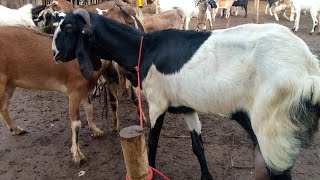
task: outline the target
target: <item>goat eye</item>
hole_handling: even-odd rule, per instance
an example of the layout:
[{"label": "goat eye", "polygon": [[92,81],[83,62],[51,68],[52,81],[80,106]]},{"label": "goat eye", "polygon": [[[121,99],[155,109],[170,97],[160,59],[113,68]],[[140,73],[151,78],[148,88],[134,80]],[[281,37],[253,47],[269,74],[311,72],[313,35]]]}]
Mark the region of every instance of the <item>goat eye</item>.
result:
[{"label": "goat eye", "polygon": [[67,24],[65,28],[66,31],[68,32],[72,32],[72,25],[71,24]]}]

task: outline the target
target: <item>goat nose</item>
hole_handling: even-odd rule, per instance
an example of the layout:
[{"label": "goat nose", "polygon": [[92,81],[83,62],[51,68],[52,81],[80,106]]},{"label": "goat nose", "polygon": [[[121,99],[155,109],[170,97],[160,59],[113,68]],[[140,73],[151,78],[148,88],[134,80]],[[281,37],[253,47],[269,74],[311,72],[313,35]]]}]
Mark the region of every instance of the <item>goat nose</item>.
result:
[{"label": "goat nose", "polygon": [[55,57],[56,53],[57,52],[53,51],[53,57]]}]

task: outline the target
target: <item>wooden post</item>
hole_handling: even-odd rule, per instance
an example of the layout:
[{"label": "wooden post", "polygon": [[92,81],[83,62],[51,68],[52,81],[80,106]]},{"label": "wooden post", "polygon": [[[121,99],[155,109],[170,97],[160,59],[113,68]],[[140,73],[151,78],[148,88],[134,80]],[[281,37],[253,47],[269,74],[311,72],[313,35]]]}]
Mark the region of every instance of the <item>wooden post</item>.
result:
[{"label": "wooden post", "polygon": [[147,149],[145,143],[145,138],[142,127],[135,125],[137,126],[132,126],[125,128],[120,131],[120,139],[123,153],[127,172],[127,176],[128,176],[130,180],[146,180],[150,174],[149,169],[147,153]]},{"label": "wooden post", "polygon": [[259,14],[260,4],[260,0],[257,0],[256,9],[256,14],[257,12],[256,17],[256,22],[258,25],[259,21]]}]

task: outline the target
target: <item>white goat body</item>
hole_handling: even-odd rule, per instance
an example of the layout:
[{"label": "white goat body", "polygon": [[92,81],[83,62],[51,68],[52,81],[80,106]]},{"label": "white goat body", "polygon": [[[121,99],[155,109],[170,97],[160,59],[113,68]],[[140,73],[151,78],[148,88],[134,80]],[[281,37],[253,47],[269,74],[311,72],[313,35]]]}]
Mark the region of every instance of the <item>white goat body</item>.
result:
[{"label": "white goat body", "polygon": [[30,27],[35,28],[36,26],[33,21],[32,18],[32,14],[31,9],[34,7],[30,4],[28,4],[18,9],[11,9],[4,6],[0,5],[0,26],[14,26],[18,25]]},{"label": "white goat body", "polygon": [[[292,5],[294,9],[296,16],[295,20],[295,24],[293,28],[294,31],[296,31],[299,29],[299,25],[300,17],[301,10],[309,10],[313,23],[313,27],[310,33],[312,34],[315,30],[316,26],[318,25],[318,21],[320,8],[320,1],[318,0],[292,0]],[[320,26],[319,28],[319,34],[320,32]]]},{"label": "white goat body", "polygon": [[[298,127],[292,123],[288,114],[288,107],[295,107],[303,95],[308,99],[313,86],[318,87],[314,91],[312,102],[320,102],[320,73],[318,61],[303,41],[292,33],[288,28],[273,24],[260,25],[248,24],[228,29],[213,31],[211,35],[192,57],[178,72],[171,75],[165,75],[157,70],[155,66],[151,66],[147,76],[143,82],[143,90],[149,103],[149,110],[151,126],[155,125],[157,119],[169,106],[178,107],[183,105],[204,113],[213,113],[228,116],[239,109],[248,112],[251,119],[252,127],[257,137],[264,159],[269,167],[278,171],[283,171],[291,167],[300,149],[295,137],[295,132]],[[277,42],[279,52],[274,57],[274,52],[270,50],[270,43]],[[188,120],[188,127],[192,126]]]}]

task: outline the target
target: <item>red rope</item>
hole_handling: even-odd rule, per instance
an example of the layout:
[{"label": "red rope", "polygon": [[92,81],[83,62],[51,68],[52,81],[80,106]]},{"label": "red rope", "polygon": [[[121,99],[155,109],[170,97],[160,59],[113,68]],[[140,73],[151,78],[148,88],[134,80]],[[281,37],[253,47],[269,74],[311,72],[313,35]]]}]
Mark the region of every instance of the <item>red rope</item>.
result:
[{"label": "red rope", "polygon": [[[148,178],[147,176],[145,180],[152,180],[153,176],[154,173],[152,172],[155,172],[159,174],[159,175],[163,177],[163,179],[167,180],[171,180],[162,173],[154,168],[150,166],[149,167],[149,173]],[[126,176],[126,180],[130,180],[129,176],[127,174]]]},{"label": "red rope", "polygon": [[140,126],[143,127],[143,119],[142,112],[141,97],[140,76],[140,64],[142,49],[143,41],[143,37],[145,36],[142,36],[140,40],[140,46],[138,60],[138,64],[139,65],[135,66],[135,70],[137,71],[138,85],[138,102],[139,106],[140,118]]},{"label": "red rope", "polygon": [[[140,115],[140,126],[143,127],[143,120],[141,99],[141,93],[140,76],[140,65],[143,43],[143,37],[144,39],[143,35],[140,40],[140,46],[138,58],[138,63],[136,67],[135,65],[135,70],[137,71],[138,87],[138,100]],[[161,176],[166,180],[171,180],[162,173],[154,168],[150,166],[149,167],[149,176],[145,179],[147,180],[151,180],[153,177],[153,171],[157,173]],[[126,180],[130,180],[128,176],[126,176]]]},{"label": "red rope", "polygon": [[[171,180],[162,173],[156,169],[150,166],[148,167],[152,170],[151,171],[153,175],[153,171],[154,171],[159,174],[159,175],[163,177],[163,179],[167,180]],[[151,180],[153,178],[149,179]]]}]

